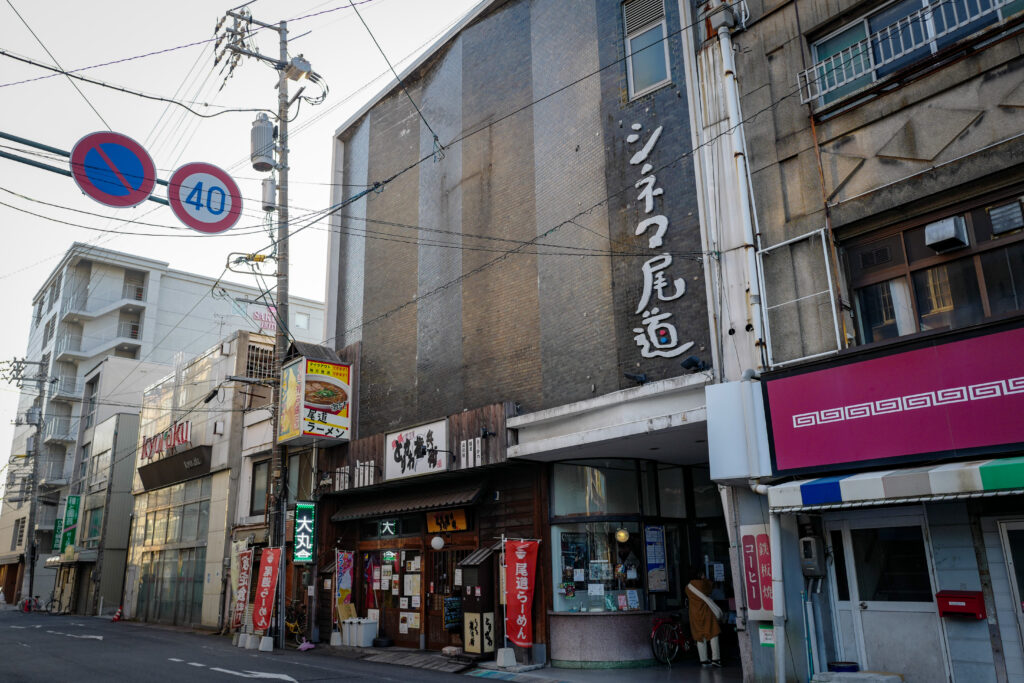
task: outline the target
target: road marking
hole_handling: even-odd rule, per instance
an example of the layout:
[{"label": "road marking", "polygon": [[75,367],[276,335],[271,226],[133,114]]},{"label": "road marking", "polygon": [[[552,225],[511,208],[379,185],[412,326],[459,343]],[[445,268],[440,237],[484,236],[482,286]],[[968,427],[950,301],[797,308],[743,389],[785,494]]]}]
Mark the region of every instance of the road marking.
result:
[{"label": "road marking", "polygon": [[297,680],[285,674],[281,674],[261,672],[249,671],[241,672],[229,670],[217,667],[209,668],[210,671],[215,671],[245,678],[282,680],[294,683],[298,683]]},{"label": "road marking", "polygon": [[202,663],[194,662],[189,662],[187,663],[191,666],[198,667],[205,667],[206,665]]},{"label": "road marking", "polygon": [[14,625],[10,625],[10,628],[19,629],[26,629],[26,627],[24,626]]},{"label": "road marking", "polygon": [[104,640],[104,637],[99,635],[85,635],[67,634],[63,634],[70,637],[82,639],[87,639]]},{"label": "road marking", "polygon": [[168,657],[169,661],[178,662],[184,662],[184,660],[183,659],[175,658],[169,658]]}]

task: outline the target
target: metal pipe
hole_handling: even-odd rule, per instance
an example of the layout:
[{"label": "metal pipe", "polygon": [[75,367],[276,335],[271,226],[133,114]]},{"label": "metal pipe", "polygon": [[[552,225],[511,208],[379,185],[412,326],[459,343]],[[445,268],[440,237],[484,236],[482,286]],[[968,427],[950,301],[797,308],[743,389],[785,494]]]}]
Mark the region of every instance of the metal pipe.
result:
[{"label": "metal pipe", "polygon": [[761,305],[761,289],[756,260],[758,238],[754,231],[748,179],[748,173],[743,136],[743,124],[740,112],[740,100],[730,30],[724,25],[718,28],[719,45],[723,66],[723,85],[727,107],[729,127],[738,188],[740,213],[744,233],[749,297],[749,305],[753,312],[751,319],[761,369],[767,365],[763,323],[763,313]]}]

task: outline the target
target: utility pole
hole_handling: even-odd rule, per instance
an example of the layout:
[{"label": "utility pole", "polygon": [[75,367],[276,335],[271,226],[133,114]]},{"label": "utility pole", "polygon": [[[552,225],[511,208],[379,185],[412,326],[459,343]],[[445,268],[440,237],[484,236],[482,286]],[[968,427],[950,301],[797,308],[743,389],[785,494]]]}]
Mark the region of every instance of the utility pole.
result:
[{"label": "utility pole", "polygon": [[[217,58],[217,63],[230,51],[225,68],[229,68],[225,81],[232,76],[241,55],[272,64],[278,70],[277,163],[265,159],[263,150],[253,149],[253,167],[259,171],[277,170],[277,194],[278,230],[274,246],[276,263],[276,298],[277,320],[274,375],[280,379],[281,368],[288,346],[289,269],[288,158],[288,112],[290,104],[302,95],[305,85],[289,101],[288,80],[299,80],[304,77],[321,86],[325,93],[318,99],[303,99],[317,105],[326,97],[326,86],[302,56],[289,59],[287,22],[282,21],[275,25],[255,20],[247,9],[228,11],[217,27],[218,32],[227,17],[233,18],[233,26],[226,29],[223,37],[218,37],[217,46],[227,37],[225,48]],[[287,452],[277,441],[279,430],[280,381],[273,383],[272,394],[273,435],[271,463],[272,497],[268,518],[272,546],[282,548],[278,575],[277,608],[273,623],[279,649],[285,647],[285,547]],[[279,39],[279,58],[275,59],[259,53],[251,43],[252,25],[278,32]],[[265,259],[254,254],[248,259],[259,263]]]},{"label": "utility pole", "polygon": [[[37,498],[43,422],[40,408],[31,407],[27,412],[24,421],[17,419],[16,425],[28,424],[36,427],[31,452],[25,453],[31,460],[32,469],[28,484],[29,509],[26,521],[26,549],[25,554],[29,580],[27,597],[31,599],[34,594],[34,580],[37,545],[36,535],[34,526],[38,502]],[[47,369],[42,367],[42,362],[15,358],[14,360],[1,363],[0,378],[15,384],[19,389],[23,388],[25,380],[35,382],[41,397],[45,382],[48,378],[41,374]],[[35,378],[25,378],[25,369],[27,365],[39,366],[40,371]]]}]

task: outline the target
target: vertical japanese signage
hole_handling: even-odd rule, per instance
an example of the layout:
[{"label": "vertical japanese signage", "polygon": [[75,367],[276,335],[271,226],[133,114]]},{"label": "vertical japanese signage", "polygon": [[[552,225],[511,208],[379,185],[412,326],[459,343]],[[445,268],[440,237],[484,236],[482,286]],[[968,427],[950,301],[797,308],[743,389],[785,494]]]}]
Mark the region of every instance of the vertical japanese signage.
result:
[{"label": "vertical japanese signage", "polygon": [[336,569],[335,594],[338,621],[355,616],[352,591],[353,587],[355,552],[336,550],[336,560],[335,565]]},{"label": "vertical japanese signage", "polygon": [[770,543],[767,525],[741,525],[740,530],[744,580],[747,598],[748,618],[752,620],[767,620],[773,618],[773,604]]},{"label": "vertical japanese signage", "polygon": [[296,506],[294,520],[293,553],[293,563],[309,563],[313,561],[313,542],[315,530],[315,503],[308,501],[297,501]]},{"label": "vertical japanese signage", "polygon": [[508,639],[518,646],[527,647],[532,646],[532,603],[536,572],[536,562],[538,550],[538,542],[525,540],[507,540],[505,544],[505,587],[507,607],[506,618],[506,632]]},{"label": "vertical japanese signage", "polygon": [[63,524],[63,531],[61,537],[60,552],[63,553],[67,547],[75,545],[77,524],[79,514],[80,496],[76,495],[68,495],[66,502],[66,509]]},{"label": "vertical japanese signage", "polygon": [[63,519],[55,519],[52,547],[52,551],[60,551],[63,527]]},{"label": "vertical japanese signage", "polygon": [[253,618],[253,626],[256,631],[264,632],[270,627],[281,555],[281,547],[269,547],[263,549],[257,579]]},{"label": "vertical japanese signage", "polygon": [[663,526],[648,526],[644,528],[648,583],[648,592],[663,592],[668,591],[667,565],[664,530]]},{"label": "vertical japanese signage", "polygon": [[[681,341],[675,324],[671,321],[673,312],[666,310],[666,305],[679,299],[686,293],[686,279],[671,272],[674,257],[669,253],[660,253],[642,263],[643,288],[634,313],[640,316],[641,327],[633,327],[634,338],[644,358],[675,358],[695,346],[693,341]],[[664,189],[659,187],[649,159],[663,131],[663,126],[658,126],[646,139],[628,161],[631,166],[640,166],[640,178],[635,184],[645,217],[636,225],[635,236],[647,235],[649,249],[661,249],[664,245],[664,238],[669,226],[669,218],[662,214],[655,214],[655,197],[664,195]],[[629,145],[641,144],[643,125],[634,122],[626,141]]]},{"label": "vertical japanese signage", "polygon": [[300,357],[282,367],[278,440],[281,443],[295,441],[300,444],[318,440],[344,441],[349,439],[350,421],[351,367],[347,364],[314,360]]},{"label": "vertical japanese signage", "polygon": [[238,554],[238,577],[232,613],[231,627],[237,629],[241,627],[248,601],[251,579],[253,555],[254,550],[249,549]]}]

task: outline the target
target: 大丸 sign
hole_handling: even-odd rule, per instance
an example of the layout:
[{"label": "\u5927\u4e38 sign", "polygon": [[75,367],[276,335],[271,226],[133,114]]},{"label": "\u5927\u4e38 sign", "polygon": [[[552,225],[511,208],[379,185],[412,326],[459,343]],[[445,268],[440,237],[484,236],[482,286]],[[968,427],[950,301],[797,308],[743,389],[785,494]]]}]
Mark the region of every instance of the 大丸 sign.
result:
[{"label": "\u5927\u4e38 sign", "polygon": [[293,553],[293,563],[309,563],[313,561],[313,542],[315,531],[315,503],[307,501],[298,501],[296,505],[294,518]]}]

